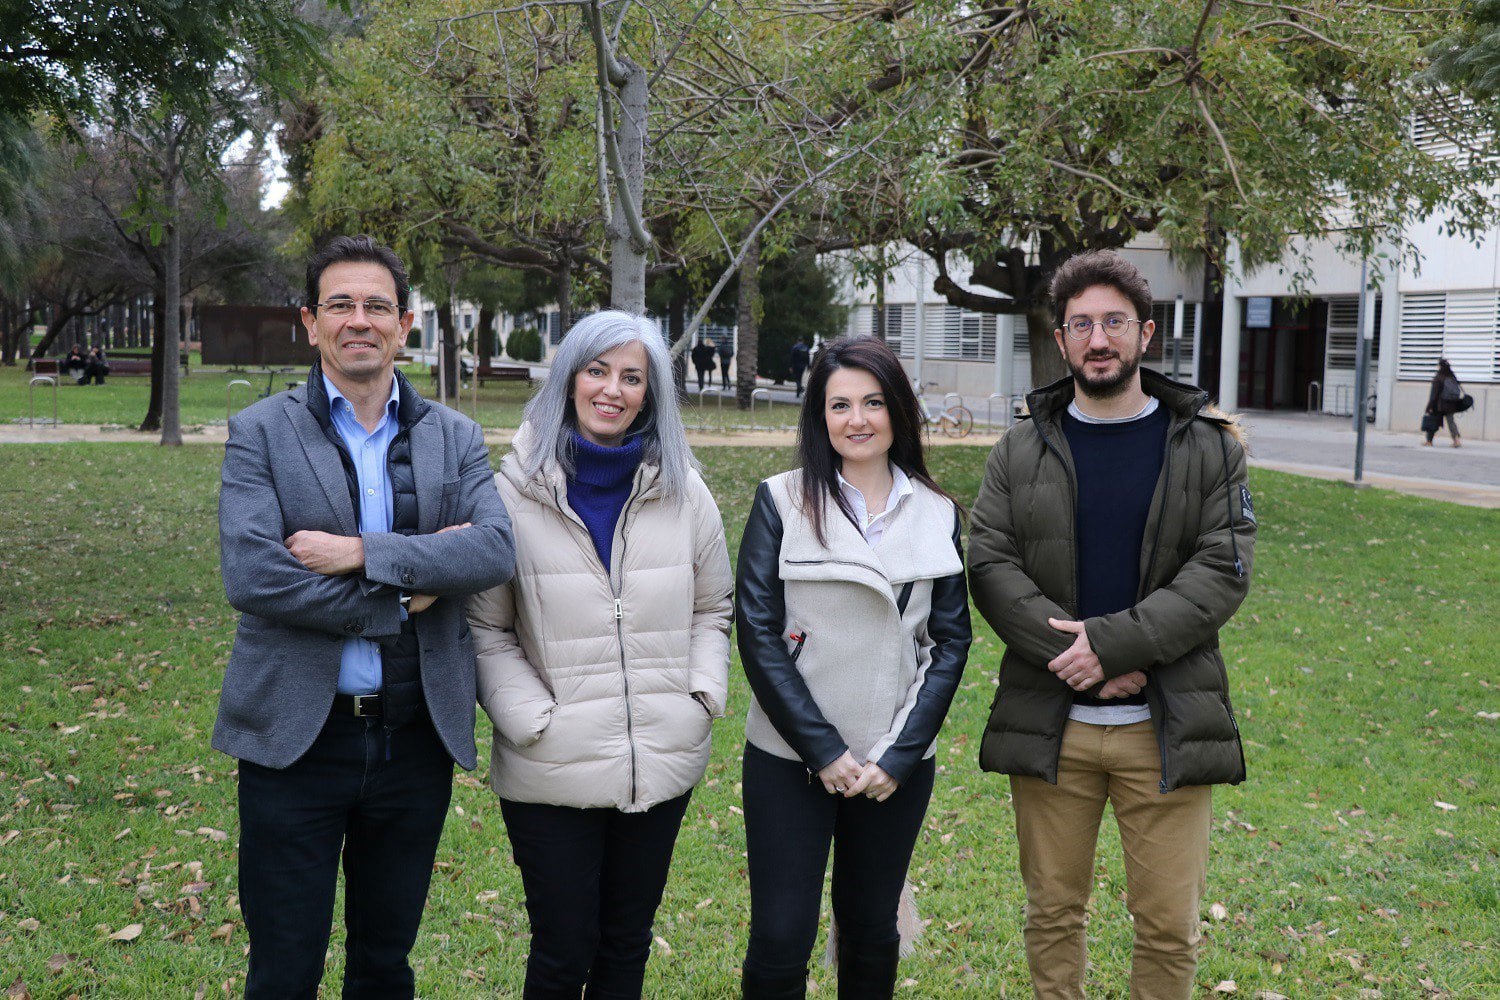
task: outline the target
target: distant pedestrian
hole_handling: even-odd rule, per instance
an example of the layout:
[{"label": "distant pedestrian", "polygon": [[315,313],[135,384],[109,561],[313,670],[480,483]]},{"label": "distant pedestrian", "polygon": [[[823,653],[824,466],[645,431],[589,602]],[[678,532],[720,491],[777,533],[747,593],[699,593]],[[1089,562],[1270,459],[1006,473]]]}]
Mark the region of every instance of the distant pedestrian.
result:
[{"label": "distant pedestrian", "polygon": [[82,376],[79,380],[80,384],[86,385],[92,382],[102,386],[105,382],[105,377],[110,370],[104,350],[97,346],[91,349],[85,361],[85,365]]},{"label": "distant pedestrian", "polygon": [[796,396],[800,398],[803,391],[802,380],[809,363],[809,348],[803,339],[799,337],[790,349],[789,362],[792,377],[796,387]]},{"label": "distant pedestrian", "polygon": [[84,372],[87,366],[87,362],[81,344],[74,344],[63,361],[62,366],[69,376],[74,378],[78,384],[83,384]]},{"label": "distant pedestrian", "polygon": [[713,371],[715,367],[715,350],[713,345],[706,340],[700,340],[692,350],[691,355],[697,376],[698,386],[700,393],[704,390],[706,381],[711,381]]},{"label": "distant pedestrian", "polygon": [[1460,436],[1454,416],[1463,409],[1464,394],[1461,384],[1456,377],[1447,359],[1440,359],[1437,370],[1432,379],[1429,396],[1422,423],[1425,436],[1424,446],[1431,446],[1437,432],[1445,420],[1452,440],[1452,447],[1457,448],[1461,446]]},{"label": "distant pedestrian", "polygon": [[727,339],[719,343],[717,351],[720,363],[722,388],[726,390],[730,388],[729,375],[730,366],[734,357],[734,347],[732,341]]}]

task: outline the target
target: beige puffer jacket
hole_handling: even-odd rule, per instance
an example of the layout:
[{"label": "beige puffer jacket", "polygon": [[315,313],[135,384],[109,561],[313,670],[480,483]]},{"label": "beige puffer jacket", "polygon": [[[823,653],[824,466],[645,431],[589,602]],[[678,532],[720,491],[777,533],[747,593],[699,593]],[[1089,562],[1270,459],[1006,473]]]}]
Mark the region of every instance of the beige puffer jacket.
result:
[{"label": "beige puffer jacket", "polygon": [[469,598],[468,617],[476,644],[478,700],[494,725],[490,777],[496,794],[510,800],[584,808],[609,807],[636,813],[689,791],[703,775],[710,757],[710,719],[723,716],[727,693],[732,581],[722,522],[712,495],[695,472],[685,502],[673,505],[663,497],[654,464],[642,463],[615,532],[610,571],[607,575],[583,523],[568,504],[565,477],[551,461],[529,480],[521,472],[530,434],[522,427],[495,480],[512,522],[516,543],[516,575],[511,582]]}]

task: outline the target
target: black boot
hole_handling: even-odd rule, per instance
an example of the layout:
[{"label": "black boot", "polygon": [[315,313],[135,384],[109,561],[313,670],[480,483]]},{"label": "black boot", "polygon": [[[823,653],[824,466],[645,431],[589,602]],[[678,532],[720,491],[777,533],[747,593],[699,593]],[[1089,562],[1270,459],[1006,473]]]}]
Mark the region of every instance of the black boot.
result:
[{"label": "black boot", "polygon": [[839,1000],[889,1000],[893,997],[899,960],[900,940],[882,944],[859,944],[843,939],[839,943],[837,984]]},{"label": "black boot", "polygon": [[766,976],[746,967],[742,974],[742,1000],[805,1000],[807,979],[805,971],[795,975]]}]

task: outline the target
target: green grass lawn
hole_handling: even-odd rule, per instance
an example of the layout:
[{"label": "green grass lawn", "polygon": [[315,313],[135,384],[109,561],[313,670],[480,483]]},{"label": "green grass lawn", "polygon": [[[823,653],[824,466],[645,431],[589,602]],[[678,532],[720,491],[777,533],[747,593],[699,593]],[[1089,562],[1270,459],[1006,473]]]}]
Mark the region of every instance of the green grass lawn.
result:
[{"label": "green grass lawn", "polygon": [[[77,386],[71,378],[62,377],[56,390],[58,419],[63,424],[115,424],[134,428],[145,418],[151,384],[146,376],[110,376],[104,386]],[[267,375],[195,367],[180,385],[180,409],[183,426],[223,424],[227,415],[255,401],[268,387]],[[700,398],[694,387],[684,408],[684,419],[692,427],[710,428],[745,426],[794,427],[798,411],[793,405],[758,402],[754,413],[737,411],[733,398],[720,400],[711,393]],[[480,389],[477,408],[470,388],[454,406],[490,427],[518,427],[522,410],[532,391],[523,383],[490,382]],[[53,410],[53,388],[39,383],[33,393],[29,386],[31,375],[20,366],[0,369],[0,423],[26,422],[34,409],[37,419],[50,420]],[[425,366],[406,366],[405,371],[423,395],[436,400],[438,389]],[[268,382],[272,393],[285,390],[289,381],[302,381],[308,372],[304,369],[273,375]],[[241,380],[250,382],[249,386],[231,384]]]},{"label": "green grass lawn", "polygon": [[[1500,521],[1495,513],[1254,470],[1262,528],[1253,595],[1223,636],[1248,753],[1249,782],[1217,791],[1201,993],[1233,980],[1239,997],[1340,998],[1494,997],[1500,994],[1500,789],[1495,749],[1500,729]],[[7,527],[0,559],[0,909],[0,989],[20,980],[34,998],[222,996],[241,987],[246,937],[236,904],[234,763],[207,746],[234,620],[218,580],[215,505],[219,450],[108,444],[0,448]],[[1006,780],[977,770],[977,745],[998,665],[999,643],[981,627],[965,683],[940,741],[938,786],[910,874],[927,927],[916,956],[902,965],[903,995],[917,997],[1030,997],[1021,939],[1022,903]],[[690,807],[659,919],[645,993],[652,998],[736,997],[748,908],[738,782],[747,687],[735,666],[731,716],[717,727],[713,762]],[[519,996],[528,929],[498,807],[481,773],[459,775],[415,960],[422,997]],[[1107,819],[1090,930],[1092,997],[1125,997],[1130,942],[1118,842]],[[700,451],[735,547],[757,480],[787,464],[787,451],[714,447]],[[935,474],[963,498],[975,495],[984,452],[958,446],[934,452]],[[326,980],[335,996],[343,961],[336,933]],[[818,996],[833,996],[833,979],[817,968]]]}]

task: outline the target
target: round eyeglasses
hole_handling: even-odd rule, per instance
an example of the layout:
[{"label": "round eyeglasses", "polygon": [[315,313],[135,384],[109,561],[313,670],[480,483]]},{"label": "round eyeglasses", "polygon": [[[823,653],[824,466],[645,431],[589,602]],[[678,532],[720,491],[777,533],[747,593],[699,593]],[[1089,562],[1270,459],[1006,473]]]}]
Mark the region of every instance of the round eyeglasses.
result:
[{"label": "round eyeglasses", "polygon": [[1138,325],[1143,321],[1116,314],[1097,321],[1084,316],[1074,317],[1067,321],[1066,328],[1070,339],[1081,341],[1091,338],[1095,326],[1102,327],[1108,337],[1117,338],[1123,335],[1133,323]]}]

